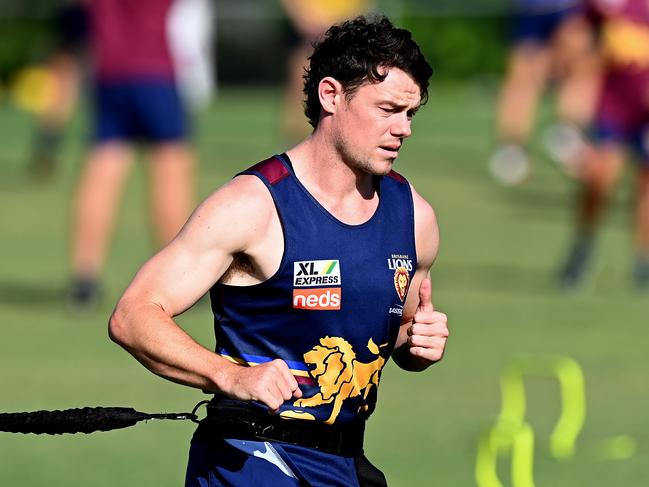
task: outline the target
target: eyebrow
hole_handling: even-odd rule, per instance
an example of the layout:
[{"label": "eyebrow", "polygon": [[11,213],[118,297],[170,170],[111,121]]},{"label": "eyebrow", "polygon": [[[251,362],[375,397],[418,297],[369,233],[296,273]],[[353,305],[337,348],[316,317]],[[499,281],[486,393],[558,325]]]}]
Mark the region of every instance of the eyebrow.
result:
[{"label": "eyebrow", "polygon": [[[385,100],[379,103],[380,104],[385,104],[389,105],[393,108],[402,109],[407,109],[408,105],[406,104],[399,103],[392,100]],[[407,110],[409,112],[413,113],[413,114],[417,112],[421,106],[421,104],[418,104],[417,106]]]}]

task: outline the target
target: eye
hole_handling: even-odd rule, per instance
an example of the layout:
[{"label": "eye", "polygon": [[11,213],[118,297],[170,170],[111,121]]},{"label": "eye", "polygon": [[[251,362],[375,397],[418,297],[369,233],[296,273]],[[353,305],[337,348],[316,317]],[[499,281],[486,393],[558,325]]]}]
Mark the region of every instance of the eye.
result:
[{"label": "eye", "polygon": [[395,109],[391,107],[379,107],[382,112],[386,113],[391,114],[395,112]]}]

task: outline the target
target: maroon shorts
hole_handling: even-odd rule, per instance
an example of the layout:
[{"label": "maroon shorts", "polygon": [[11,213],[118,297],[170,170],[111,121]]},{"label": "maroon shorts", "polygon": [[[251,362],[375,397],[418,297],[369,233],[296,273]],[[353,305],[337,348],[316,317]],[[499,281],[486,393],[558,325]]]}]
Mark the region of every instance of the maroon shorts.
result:
[{"label": "maroon shorts", "polygon": [[637,152],[643,165],[649,165],[649,71],[634,71],[620,70],[609,73],[605,78],[600,96],[594,127],[594,136],[596,140],[601,142],[614,141],[622,143]]}]

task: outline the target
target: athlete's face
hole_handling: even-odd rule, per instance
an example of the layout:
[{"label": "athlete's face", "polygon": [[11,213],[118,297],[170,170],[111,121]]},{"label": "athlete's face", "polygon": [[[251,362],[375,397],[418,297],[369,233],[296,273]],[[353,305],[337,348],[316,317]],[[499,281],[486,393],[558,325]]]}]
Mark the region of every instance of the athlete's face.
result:
[{"label": "athlete's face", "polygon": [[384,175],[390,171],[404,140],[411,135],[411,121],[420,104],[420,88],[409,75],[397,68],[391,68],[383,82],[373,84],[367,83],[358,88],[352,96],[343,96],[340,108],[337,112],[334,133],[334,142],[336,149],[343,159],[351,167],[375,175]]}]

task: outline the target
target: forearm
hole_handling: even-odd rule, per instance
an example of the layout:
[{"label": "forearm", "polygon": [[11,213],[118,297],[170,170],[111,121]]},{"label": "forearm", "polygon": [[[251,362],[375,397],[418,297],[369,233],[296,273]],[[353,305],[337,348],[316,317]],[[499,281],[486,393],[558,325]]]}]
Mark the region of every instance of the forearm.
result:
[{"label": "forearm", "polygon": [[140,304],[121,301],[111,317],[109,325],[109,334],[112,339],[135,357],[138,361],[155,374],[174,382],[201,389],[216,392],[223,392],[227,387],[230,368],[239,366],[200,345],[175,323],[171,317],[159,306],[152,303]]}]

